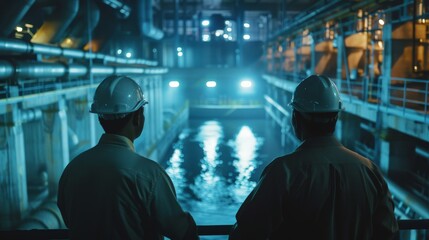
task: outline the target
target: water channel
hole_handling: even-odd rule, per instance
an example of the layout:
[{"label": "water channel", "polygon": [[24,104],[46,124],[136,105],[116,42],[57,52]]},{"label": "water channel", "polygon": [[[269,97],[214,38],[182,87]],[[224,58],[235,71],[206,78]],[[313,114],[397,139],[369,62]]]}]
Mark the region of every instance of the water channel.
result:
[{"label": "water channel", "polygon": [[[179,201],[184,209],[190,212],[198,225],[214,225],[233,224],[235,220],[235,214],[244,200],[256,184],[264,167],[276,157],[292,151],[291,146],[289,149],[281,147],[278,127],[274,126],[270,121],[263,118],[259,119],[193,119],[189,120],[188,125],[180,134],[177,140],[161,162],[174,183]],[[212,237],[202,237],[202,239],[226,239],[226,236],[214,236]]]}]

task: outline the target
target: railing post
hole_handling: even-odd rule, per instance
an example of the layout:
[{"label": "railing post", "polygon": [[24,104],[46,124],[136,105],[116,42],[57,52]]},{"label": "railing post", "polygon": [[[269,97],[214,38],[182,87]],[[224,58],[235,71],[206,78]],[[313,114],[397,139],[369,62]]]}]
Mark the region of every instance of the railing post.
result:
[{"label": "railing post", "polygon": [[403,89],[402,98],[402,103],[403,113],[405,112],[406,100],[406,81],[403,81],[403,87],[402,91]]},{"label": "railing post", "polygon": [[28,208],[28,203],[27,184],[24,139],[24,133],[22,123],[22,112],[17,103],[9,105],[0,110],[0,112],[3,116],[0,122],[0,133],[5,136],[5,140],[0,140],[0,160],[4,166],[0,170],[0,194],[1,198],[0,202],[0,229],[7,229],[19,222],[27,214]]},{"label": "railing post", "polygon": [[428,94],[429,88],[429,81],[427,81],[425,85],[426,85],[425,90],[425,96],[424,111],[424,122],[426,123],[428,112],[427,114],[428,108],[428,96],[429,92]]},{"label": "railing post", "polygon": [[59,179],[64,169],[70,161],[68,135],[68,130],[67,109],[65,97],[60,96],[57,103],[53,104],[51,108],[44,111],[43,114],[43,123],[45,127],[45,135],[46,143],[45,148],[48,173],[49,189],[50,194],[55,194],[57,191]]}]

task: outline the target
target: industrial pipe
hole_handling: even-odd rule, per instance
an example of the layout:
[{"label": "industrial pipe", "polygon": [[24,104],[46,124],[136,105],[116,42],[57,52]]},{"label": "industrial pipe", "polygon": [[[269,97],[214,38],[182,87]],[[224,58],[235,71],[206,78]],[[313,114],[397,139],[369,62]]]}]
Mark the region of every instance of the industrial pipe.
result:
[{"label": "industrial pipe", "polygon": [[25,79],[32,78],[44,78],[67,77],[81,77],[86,75],[90,72],[95,76],[105,76],[113,74],[133,75],[144,74],[154,74],[154,75],[167,73],[168,69],[166,68],[150,68],[150,69],[138,67],[109,66],[97,64],[92,65],[91,67],[79,64],[48,63],[44,62],[26,61],[17,61],[11,62],[3,60],[0,60],[0,79],[15,78]]},{"label": "industrial pipe", "polygon": [[32,121],[39,120],[41,119],[43,114],[41,109],[30,109],[26,110],[22,110],[21,113],[21,123],[27,123]]},{"label": "industrial pipe", "polygon": [[14,74],[15,70],[14,66],[9,62],[4,60],[0,60],[0,79],[4,79],[10,77],[8,76],[12,76]]},{"label": "industrial pipe", "polygon": [[141,33],[145,36],[151,38],[155,40],[159,40],[163,38],[164,34],[161,30],[155,27],[153,23],[153,12],[152,8],[153,0],[138,0],[137,3],[137,17]]},{"label": "industrial pipe", "polygon": [[69,44],[61,45],[64,46],[77,48],[79,49],[90,40],[91,33],[95,28],[99,22],[100,18],[100,10],[97,5],[94,1],[88,1],[87,3],[82,5],[79,10],[78,15],[72,23],[70,28],[69,33],[66,39],[68,38],[72,40]]},{"label": "industrial pipe", "polygon": [[40,44],[36,44],[27,42],[21,40],[4,38],[0,38],[0,55],[19,54],[38,54],[50,56],[62,56],[70,58],[91,59],[97,59],[102,60],[107,62],[111,62],[125,64],[140,64],[150,66],[156,66],[159,64],[155,61],[153,61],[142,59],[133,59],[121,58],[107,55],[99,53],[95,53],[73,49],[52,46]]},{"label": "industrial pipe", "polygon": [[23,222],[18,228],[19,230],[40,229],[57,229],[64,228],[64,225],[60,211],[57,206],[56,199],[49,199],[45,202],[27,218]]},{"label": "industrial pipe", "polygon": [[41,62],[31,62],[27,61],[29,62],[16,62],[15,65],[15,76],[18,78],[34,78],[45,77],[49,78],[56,77],[61,77],[66,75],[67,71],[66,67],[62,64],[58,63],[49,63],[49,64]]},{"label": "industrial pipe", "polygon": [[388,183],[389,189],[392,194],[392,195],[396,197],[402,201],[421,217],[425,219],[429,219],[429,207],[427,203],[423,202],[413,195],[409,193],[398,185],[389,180],[386,179],[387,183]]},{"label": "industrial pipe", "polygon": [[56,5],[54,10],[52,11],[52,15],[48,17],[48,18],[38,30],[32,38],[31,41],[37,43],[43,43],[50,44],[48,43],[54,44],[59,42],[64,34],[66,30],[70,25],[72,21],[76,16],[78,12],[79,6],[79,0],[68,0],[66,1],[56,1]]},{"label": "industrial pipe", "polygon": [[425,150],[425,149],[418,147],[415,148],[415,153],[422,157],[427,159],[428,161],[429,159],[429,151]]}]

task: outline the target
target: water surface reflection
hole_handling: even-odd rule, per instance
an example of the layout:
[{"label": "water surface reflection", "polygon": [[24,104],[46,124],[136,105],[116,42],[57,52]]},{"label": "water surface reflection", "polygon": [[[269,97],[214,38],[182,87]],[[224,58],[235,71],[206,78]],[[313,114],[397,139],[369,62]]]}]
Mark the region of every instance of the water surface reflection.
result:
[{"label": "water surface reflection", "polygon": [[[267,139],[276,139],[277,130],[264,119],[248,120],[191,120],[187,128],[179,136],[167,157],[162,163],[175,185],[179,201],[183,207],[192,214],[198,225],[208,225],[231,224],[235,222],[235,214],[241,204],[256,184],[263,168],[274,158],[286,152],[277,141],[267,142]],[[225,237],[213,237],[209,239],[225,239]]]}]

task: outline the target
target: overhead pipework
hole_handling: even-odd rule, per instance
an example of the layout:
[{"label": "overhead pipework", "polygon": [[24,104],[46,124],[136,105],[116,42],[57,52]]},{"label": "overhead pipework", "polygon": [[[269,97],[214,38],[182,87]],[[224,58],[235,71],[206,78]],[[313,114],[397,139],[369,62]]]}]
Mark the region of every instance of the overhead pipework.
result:
[{"label": "overhead pipework", "polygon": [[0,55],[9,55],[24,54],[39,54],[49,56],[58,56],[70,58],[92,59],[96,60],[100,60],[106,62],[110,62],[122,64],[140,64],[150,66],[157,66],[159,62],[142,59],[130,59],[107,55],[99,53],[95,53],[74,49],[51,46],[40,44],[29,43],[21,40],[4,38],[0,38]]},{"label": "overhead pipework", "polygon": [[129,6],[120,1],[116,0],[103,0],[103,4],[104,3],[114,9],[120,14],[122,18],[128,18],[130,14],[131,10]]},{"label": "overhead pipework", "polygon": [[16,78],[20,79],[37,78],[50,78],[69,77],[73,78],[85,76],[90,73],[96,76],[103,76],[111,74],[127,74],[131,75],[138,74],[163,74],[169,71],[165,68],[147,68],[123,66],[108,66],[100,64],[94,64],[90,67],[82,64],[47,63],[43,62],[27,61],[12,61],[0,60],[0,79]]},{"label": "overhead pipework", "polygon": [[73,21],[70,26],[68,33],[65,38],[61,42],[61,47],[81,49],[90,39],[93,31],[99,22],[100,18],[100,10],[97,4],[93,1],[87,1],[86,4],[82,4],[82,5],[79,9],[77,16]]},{"label": "overhead pipework", "polygon": [[69,27],[73,20],[77,15],[79,8],[79,0],[69,0],[65,1],[55,1],[56,3],[52,12],[52,13],[35,34],[31,40],[31,42],[37,43],[54,44],[59,43],[64,35],[67,28]]},{"label": "overhead pipework", "polygon": [[164,37],[164,33],[161,30],[154,26],[153,19],[153,0],[138,0],[136,4],[137,19],[139,28],[142,34],[145,36],[155,40],[160,40]]}]

